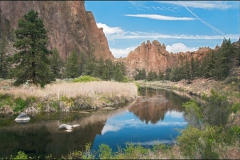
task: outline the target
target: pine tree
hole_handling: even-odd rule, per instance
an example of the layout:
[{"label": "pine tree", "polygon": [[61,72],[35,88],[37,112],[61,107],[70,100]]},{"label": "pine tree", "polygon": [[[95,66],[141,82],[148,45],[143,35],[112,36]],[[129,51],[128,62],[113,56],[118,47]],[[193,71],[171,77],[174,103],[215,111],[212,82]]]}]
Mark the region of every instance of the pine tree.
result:
[{"label": "pine tree", "polygon": [[164,74],[160,71],[159,70],[158,79],[159,80],[164,80]]},{"label": "pine tree", "polygon": [[124,77],[124,76],[119,66],[116,66],[115,71],[114,78],[115,80],[120,82],[123,81]]},{"label": "pine tree", "polygon": [[107,59],[105,62],[107,70],[108,68],[109,74],[109,80],[113,79],[114,75],[114,65],[110,59]]},{"label": "pine tree", "polygon": [[109,70],[106,66],[104,70],[101,78],[104,80],[110,80],[110,77]]},{"label": "pine tree", "polygon": [[55,47],[51,56],[50,55],[50,60],[51,64],[50,65],[52,75],[52,79],[55,80],[57,78],[61,78],[62,73],[63,61],[60,56],[58,51]]},{"label": "pine tree", "polygon": [[36,85],[39,84],[42,86],[51,82],[50,73],[50,62],[47,56],[52,53],[46,48],[47,40],[47,32],[44,27],[43,20],[38,17],[38,13],[32,10],[25,15],[24,14],[24,19],[20,19],[18,22],[18,28],[19,29],[15,30],[17,40],[14,44],[14,48],[15,47],[21,51],[13,55],[13,62],[16,66],[15,70],[16,70],[16,78],[15,84],[18,85],[26,82],[27,81]]},{"label": "pine tree", "polygon": [[79,76],[78,72],[79,74],[78,60],[79,62],[78,57],[78,56],[76,52],[77,51],[73,51],[71,55],[69,56],[67,60],[65,69],[64,73],[64,77],[69,78],[75,78]]},{"label": "pine tree", "polygon": [[5,36],[4,38],[3,36],[0,42],[0,78],[7,78],[8,74],[8,67],[7,56],[6,51],[7,53],[6,46],[7,44]]}]

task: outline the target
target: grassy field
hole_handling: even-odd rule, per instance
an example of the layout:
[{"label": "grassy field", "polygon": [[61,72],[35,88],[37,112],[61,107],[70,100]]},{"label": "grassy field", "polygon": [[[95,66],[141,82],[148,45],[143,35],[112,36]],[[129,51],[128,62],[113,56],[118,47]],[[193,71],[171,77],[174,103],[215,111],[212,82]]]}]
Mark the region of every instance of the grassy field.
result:
[{"label": "grassy field", "polygon": [[[12,85],[12,80],[2,80],[0,89],[0,109],[4,107],[9,107],[16,111],[23,110],[28,107],[34,106],[34,102],[37,109],[44,110],[45,106],[49,105],[56,108],[56,110],[60,110],[60,101],[63,102],[65,107],[69,108],[74,107],[80,110],[82,106],[93,107],[95,108],[103,106],[109,106],[117,104],[125,103],[134,99],[137,97],[137,86],[133,83],[124,83],[109,81],[103,81],[81,82],[71,82],[61,81],[46,85],[44,88],[38,87],[32,85],[24,84],[17,87]],[[18,106],[23,106],[19,109],[15,109],[15,107],[20,107]]]}]

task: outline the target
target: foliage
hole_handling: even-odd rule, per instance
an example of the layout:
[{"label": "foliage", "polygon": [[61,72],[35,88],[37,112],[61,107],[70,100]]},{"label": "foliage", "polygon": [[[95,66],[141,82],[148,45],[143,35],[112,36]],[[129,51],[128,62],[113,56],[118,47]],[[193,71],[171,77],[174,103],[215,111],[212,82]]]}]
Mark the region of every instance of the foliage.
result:
[{"label": "foliage", "polygon": [[226,125],[228,121],[231,110],[232,104],[228,101],[226,96],[220,94],[213,90],[211,90],[211,96],[207,97],[208,96],[204,96],[203,98],[206,102],[203,107],[203,120],[209,124],[212,125]]},{"label": "foliage", "polygon": [[99,147],[99,155],[100,159],[110,159],[112,155],[112,150],[109,146],[105,144],[101,144]]},{"label": "foliage", "polygon": [[6,45],[7,47],[7,39],[3,36],[2,38],[1,36],[0,45],[0,78],[7,78],[8,74],[8,59]]},{"label": "foliage", "polygon": [[19,97],[14,100],[15,104],[14,111],[15,112],[21,111],[28,105],[26,101]]},{"label": "foliage", "polygon": [[82,159],[83,154],[82,151],[76,151],[78,150],[75,151],[70,153],[69,159]]},{"label": "foliage", "polygon": [[92,146],[91,142],[90,142],[86,144],[85,147],[85,151],[83,155],[83,159],[94,159],[95,155],[94,157],[94,154],[91,153],[91,144]]},{"label": "foliage", "polygon": [[52,54],[50,57],[50,62],[51,62],[50,66],[52,79],[55,80],[57,78],[62,78],[62,71],[63,61],[60,56],[58,51],[55,47]]},{"label": "foliage", "polygon": [[120,82],[124,80],[124,76],[122,72],[123,71],[121,71],[119,66],[116,66],[115,75],[114,73],[114,78],[115,80]]},{"label": "foliage", "polygon": [[181,136],[180,136],[177,138],[177,142],[180,147],[182,154],[188,158],[199,158],[204,159],[208,158],[213,159],[219,158],[219,155],[213,149],[214,145],[219,138],[220,137],[218,131],[219,133],[220,128],[207,126],[205,130],[201,130],[197,128],[191,127],[193,126],[188,126],[188,128],[182,131]]},{"label": "foliage", "polygon": [[15,160],[21,160],[19,159],[23,160],[26,159],[27,160],[28,158],[26,154],[22,151],[19,151],[17,155],[14,159]]},{"label": "foliage", "polygon": [[147,76],[147,80],[149,81],[153,81],[157,80],[158,77],[156,72],[154,71],[150,71]]},{"label": "foliage", "polygon": [[30,10],[25,16],[24,14],[24,19],[20,19],[18,23],[18,29],[15,31],[17,40],[14,44],[14,48],[15,47],[21,51],[13,55],[12,62],[15,64],[16,68],[14,68],[17,80],[16,78],[15,84],[18,85],[24,83],[28,80],[35,85],[39,84],[43,87],[46,83],[47,84],[51,82],[50,69],[50,62],[47,56],[52,53],[47,50],[46,46],[47,42],[47,32],[44,27],[42,18],[38,18],[38,13],[32,10]]},{"label": "foliage", "polygon": [[146,79],[146,70],[144,69],[140,69],[142,70],[137,69],[137,73],[138,72],[136,76],[135,75],[135,80],[142,80]]},{"label": "foliage", "polygon": [[98,81],[99,79],[94,77],[88,76],[80,76],[80,77],[73,79],[72,82],[85,82]]},{"label": "foliage", "polygon": [[192,99],[192,100],[189,101],[185,103],[183,103],[183,105],[185,108],[185,114],[184,112],[185,116],[184,117],[189,124],[190,125],[194,126],[198,128],[201,128],[203,116],[203,114],[199,105],[196,101]]},{"label": "foliage", "polygon": [[7,94],[0,94],[0,108],[4,106],[8,106],[12,107],[14,112],[24,111],[22,110],[24,109],[35,102],[36,100],[36,98],[31,96],[26,98],[26,100],[24,100],[24,99],[20,97],[14,98],[14,96]]},{"label": "foliage", "polygon": [[240,127],[230,124],[229,121],[230,113],[234,112],[235,114],[239,109],[240,104],[233,104],[229,102],[226,96],[219,93],[211,89],[211,95],[206,97],[206,95],[202,98],[206,101],[200,105],[196,101],[192,100],[182,105],[185,107],[185,118],[190,122],[188,128],[182,131],[180,136],[177,139],[177,143],[183,155],[187,158],[209,158],[214,159],[219,158],[220,154],[222,154],[223,150],[223,146],[229,145],[233,145],[236,141],[239,142],[240,138]]},{"label": "foliage", "polygon": [[179,81],[183,79],[187,79],[189,83],[193,79],[202,77],[207,78],[212,78],[216,80],[224,80],[229,74],[231,67],[233,67],[232,62],[238,60],[238,66],[240,63],[240,54],[238,53],[240,49],[238,48],[234,48],[229,38],[228,40],[224,38],[221,47],[217,50],[213,50],[211,51],[200,61],[191,57],[191,59],[184,62],[183,62],[177,66],[170,68],[168,68],[165,72],[166,76],[164,77],[168,80],[175,81]]},{"label": "foliage", "polygon": [[70,55],[67,61],[64,73],[64,77],[67,78],[75,78],[81,75],[86,75],[103,79],[104,80],[113,80],[121,82],[128,80],[123,76],[125,76],[126,68],[123,62],[118,62],[114,64],[110,59],[105,60],[105,61],[101,58],[97,60],[96,59],[94,55],[90,54],[89,53],[89,57],[86,57],[81,54],[79,55],[75,53],[71,55]]},{"label": "foliage", "polygon": [[72,53],[67,59],[66,65],[64,73],[64,77],[67,78],[75,78],[79,76],[79,72],[78,61],[79,63],[78,55],[76,51],[73,51]]}]

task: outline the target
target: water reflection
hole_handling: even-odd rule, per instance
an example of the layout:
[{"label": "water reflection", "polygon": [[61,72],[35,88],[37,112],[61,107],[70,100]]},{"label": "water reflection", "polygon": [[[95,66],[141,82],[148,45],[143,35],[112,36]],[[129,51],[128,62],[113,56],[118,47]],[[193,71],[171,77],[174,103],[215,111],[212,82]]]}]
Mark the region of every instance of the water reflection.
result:
[{"label": "water reflection", "polygon": [[176,94],[162,90],[145,89],[141,89],[141,94],[146,96],[144,96],[139,98],[135,104],[129,108],[129,111],[135,114],[139,119],[147,124],[151,121],[151,124],[156,124],[159,120],[163,121],[166,113],[171,110],[176,111],[174,114],[182,115],[181,111],[182,113],[185,109],[181,106],[183,102],[185,102],[187,98],[179,98]]},{"label": "water reflection", "polygon": [[150,146],[159,143],[171,144],[174,143],[173,141],[179,133],[176,129],[182,129],[186,127],[188,123],[183,119],[184,108],[182,107],[182,103],[187,101],[188,99],[169,92],[162,90],[144,89],[140,92],[143,96],[136,100],[136,102],[128,107],[128,109],[120,114],[107,119],[106,123],[102,130],[101,135],[97,135],[94,140],[94,143],[92,147],[93,150],[97,150],[99,145],[103,143],[109,145],[113,150],[117,150],[117,146],[124,147],[126,142],[130,142],[134,144],[140,144],[144,146]]},{"label": "water reflection", "polygon": [[[83,151],[86,143],[92,142],[92,149],[96,150],[100,144],[104,143],[110,146],[113,150],[117,148],[117,144],[122,147],[124,147],[126,142],[139,143],[146,146],[158,143],[172,143],[172,140],[179,134],[174,128],[184,128],[187,124],[183,118],[183,107],[180,105],[187,100],[172,93],[161,90],[155,90],[147,89],[141,91],[141,97],[131,104],[113,111],[108,111],[100,110],[96,112],[87,114],[78,113],[64,114],[49,114],[39,115],[35,117],[32,116],[30,122],[24,125],[19,124],[14,121],[15,116],[10,117],[0,116],[0,158],[8,157],[11,155],[15,156],[19,150],[24,151],[29,156],[41,156],[42,159],[51,154],[56,158],[61,158],[62,155],[66,157],[71,152],[78,150]],[[58,127],[64,123],[72,125],[75,124],[80,124],[80,126],[75,128],[72,132],[66,132],[58,130]]]},{"label": "water reflection", "polygon": [[38,123],[33,123],[29,122],[28,124],[22,125],[15,122],[15,124],[11,124],[11,126],[0,129],[0,158],[8,157],[11,155],[16,156],[17,152],[21,150],[25,152],[29,156],[33,157],[34,156],[43,158],[47,155],[51,154],[56,158],[61,158],[62,155],[67,156],[71,151],[80,150],[84,150],[85,144],[91,142],[93,142],[96,135],[100,134],[106,121],[106,117],[95,120],[89,120],[89,123],[85,123],[86,119],[85,117],[80,120],[74,120],[82,123],[81,127],[74,128],[73,132],[66,132],[58,130],[58,127],[62,122],[58,120],[38,121]]}]

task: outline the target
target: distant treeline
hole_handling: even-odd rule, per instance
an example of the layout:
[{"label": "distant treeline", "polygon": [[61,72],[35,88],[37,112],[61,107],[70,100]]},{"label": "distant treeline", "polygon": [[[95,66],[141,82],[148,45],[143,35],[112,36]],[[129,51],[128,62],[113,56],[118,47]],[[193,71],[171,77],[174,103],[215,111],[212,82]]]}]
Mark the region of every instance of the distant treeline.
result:
[{"label": "distant treeline", "polygon": [[146,80],[150,81],[161,80],[179,81],[183,79],[185,79],[189,81],[189,82],[194,79],[202,77],[207,78],[212,78],[216,80],[222,80],[226,78],[229,74],[230,69],[235,66],[239,66],[240,64],[240,48],[236,48],[231,42],[230,39],[224,39],[222,44],[220,48],[217,50],[213,50],[209,53],[200,61],[197,59],[191,58],[191,60],[187,60],[178,66],[166,69],[165,73],[161,72],[157,73],[153,71],[150,71],[147,75],[145,69],[138,70],[137,69],[138,73],[135,77],[135,80]]}]

